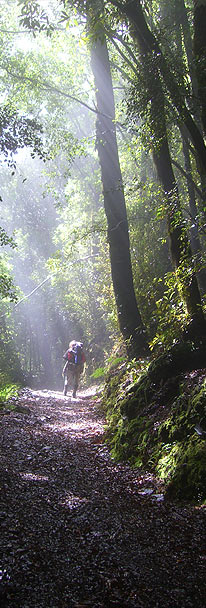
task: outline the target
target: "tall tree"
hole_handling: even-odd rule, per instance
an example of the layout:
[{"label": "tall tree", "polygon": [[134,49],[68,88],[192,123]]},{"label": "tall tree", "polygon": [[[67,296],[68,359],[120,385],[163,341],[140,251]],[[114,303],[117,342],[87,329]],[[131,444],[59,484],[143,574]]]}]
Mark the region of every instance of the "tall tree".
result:
[{"label": "tall tree", "polygon": [[194,0],[194,51],[196,67],[196,71],[198,86],[198,95],[200,103],[201,109],[201,115],[202,123],[205,135],[206,135],[206,0]]},{"label": "tall tree", "polygon": [[178,84],[163,53],[160,45],[157,39],[149,27],[146,20],[140,0],[132,0],[124,3],[117,0],[109,0],[106,4],[116,7],[122,16],[124,16],[128,19],[136,33],[136,37],[142,40],[147,50],[147,55],[150,55],[154,65],[159,72],[168,90],[168,94],[181,122],[183,123],[188,130],[189,135],[195,149],[197,155],[205,173],[206,173],[206,148],[204,140],[201,133],[186,104],[184,94],[181,88]]},{"label": "tall tree", "polygon": [[[122,178],[119,160],[115,123],[115,107],[109,57],[104,30],[101,24],[101,19],[103,7],[103,2],[99,1],[95,3],[87,0],[87,21],[90,34],[91,64],[94,76],[97,111],[96,130],[96,142],[101,170],[105,211],[108,225],[108,238],[110,254],[112,278],[117,308],[120,329],[124,338],[129,354],[140,356],[149,351],[142,321],[137,305],[134,289],[131,262],[128,223]],[[94,23],[95,28],[93,33]]]},{"label": "tall tree", "polygon": [[[167,204],[167,216],[171,255],[174,268],[178,268],[182,293],[186,303],[188,312],[194,324],[195,331],[205,332],[205,322],[201,304],[201,300],[196,278],[192,265],[191,253],[189,244],[185,230],[179,199],[177,186],[172,166],[168,142],[165,113],[165,102],[161,74],[161,64],[158,52],[158,48],[161,55],[162,61],[164,64],[164,59],[157,42],[147,25],[140,2],[130,2],[123,4],[115,1],[110,3],[118,7],[129,22],[131,35],[138,47],[140,56],[142,69],[145,79],[145,83],[150,101],[150,127],[152,134],[151,140],[152,144],[154,160],[160,181],[163,187]],[[201,141],[202,137],[195,124],[195,132],[198,132]],[[202,147],[205,148],[203,140],[202,141]],[[171,86],[173,92],[174,85]],[[183,267],[185,276],[182,271]]]},{"label": "tall tree", "polygon": [[[97,112],[98,116],[96,134],[97,132],[97,147],[101,169],[105,210],[108,224],[108,237],[110,254],[112,278],[119,322],[119,326],[130,354],[140,356],[144,353],[149,351],[142,320],[137,305],[134,289],[131,263],[129,235],[126,208],[119,161],[115,127],[115,111],[109,60],[105,36],[102,44],[103,29],[101,27],[91,48],[91,61],[96,87]],[[41,14],[39,3],[21,2],[22,23],[30,29],[38,30],[45,29],[45,15]],[[82,2],[88,15],[88,24],[91,29],[91,13],[94,8],[101,11],[103,2],[95,2]],[[65,6],[74,3],[64,2]]]}]

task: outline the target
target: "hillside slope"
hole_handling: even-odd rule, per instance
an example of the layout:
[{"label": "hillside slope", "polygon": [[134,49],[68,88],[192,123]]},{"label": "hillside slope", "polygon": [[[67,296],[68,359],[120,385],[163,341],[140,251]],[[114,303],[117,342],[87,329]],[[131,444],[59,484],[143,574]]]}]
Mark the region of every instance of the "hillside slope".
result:
[{"label": "hillside slope", "polygon": [[204,501],[206,497],[206,433],[206,378],[206,344],[202,343],[185,343],[177,345],[165,354],[153,361],[149,366],[147,371],[143,373],[140,364],[121,365],[118,369],[110,371],[107,378],[103,401],[108,424],[107,431],[107,439],[114,458],[121,461],[127,461],[134,466],[143,468],[153,472],[164,481],[167,496],[198,501]]}]

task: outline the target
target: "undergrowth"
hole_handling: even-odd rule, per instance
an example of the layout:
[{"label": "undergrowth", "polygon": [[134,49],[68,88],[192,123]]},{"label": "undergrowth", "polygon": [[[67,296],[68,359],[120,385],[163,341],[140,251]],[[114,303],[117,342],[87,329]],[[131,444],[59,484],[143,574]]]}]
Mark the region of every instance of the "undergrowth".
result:
[{"label": "undergrowth", "polygon": [[0,373],[0,407],[4,406],[12,397],[16,397],[18,393],[19,387],[18,385],[13,383],[7,374],[3,373]]},{"label": "undergrowth", "polygon": [[[206,431],[206,388],[205,369],[201,366],[193,369],[192,361],[200,362],[198,348],[191,344],[186,344],[176,348],[148,366],[148,362],[136,362],[124,363],[114,370],[110,370],[107,374],[103,398],[103,404],[107,421],[106,436],[113,458],[119,461],[129,462],[133,467],[140,467],[153,472],[164,481],[166,494],[175,498],[202,501],[206,500],[206,442],[203,435],[199,436],[194,429],[197,423]],[[180,364],[176,364],[179,358]]]}]

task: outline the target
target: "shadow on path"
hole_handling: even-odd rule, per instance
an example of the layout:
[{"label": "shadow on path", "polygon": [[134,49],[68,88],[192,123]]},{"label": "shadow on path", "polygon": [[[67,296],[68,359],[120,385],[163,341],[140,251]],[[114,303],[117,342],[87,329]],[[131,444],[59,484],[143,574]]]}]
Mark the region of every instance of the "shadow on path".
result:
[{"label": "shadow on path", "polygon": [[203,607],[206,593],[205,570],[205,509],[174,505],[154,498],[158,495],[157,483],[153,476],[113,462],[103,441],[105,421],[98,411],[92,394],[82,392],[76,400],[51,391],[32,391],[28,389],[21,393],[16,411],[1,414],[0,456],[1,518],[1,596],[2,608],[143,608],[176,608]]}]

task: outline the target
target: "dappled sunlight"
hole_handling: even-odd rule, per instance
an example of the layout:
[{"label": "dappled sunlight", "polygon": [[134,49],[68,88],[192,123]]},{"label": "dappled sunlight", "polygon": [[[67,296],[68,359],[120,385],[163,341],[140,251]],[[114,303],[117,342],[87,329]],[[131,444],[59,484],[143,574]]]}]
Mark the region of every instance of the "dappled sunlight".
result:
[{"label": "dappled sunlight", "polygon": [[64,423],[66,422],[57,421],[56,420],[54,424],[50,423],[46,424],[47,429],[54,431],[54,432],[67,433],[72,437],[76,437],[81,434],[86,434],[88,438],[97,434],[99,435],[101,434],[103,435],[102,425],[98,424],[97,422],[89,423],[81,419],[79,421],[74,422],[70,422]]},{"label": "dappled sunlight", "polygon": [[101,437],[104,433],[103,422],[96,414],[91,420],[91,407],[94,413],[93,405],[87,401],[87,397],[88,393],[94,395],[95,388],[93,387],[81,394],[75,399],[71,397],[64,397],[62,393],[48,390],[30,390],[24,397],[24,401],[27,402],[28,407],[32,407],[33,402],[37,403],[39,414],[38,418],[41,423],[41,428],[35,427],[33,431],[34,435],[40,435],[43,430],[56,434],[62,434],[75,440],[81,438],[92,439],[96,436]]},{"label": "dappled sunlight", "polygon": [[20,471],[19,476],[19,477],[25,480],[31,481],[48,482],[50,477],[42,475],[38,474],[30,473],[21,473]]},{"label": "dappled sunlight", "polygon": [[[102,442],[104,434],[104,419],[100,415],[96,409],[95,402],[88,399],[88,394],[94,395],[95,387],[92,387],[81,393],[76,399],[63,396],[61,392],[48,390],[37,390],[25,389],[22,393],[21,398],[25,408],[25,414],[28,407],[28,412],[32,418],[32,433],[33,437],[39,438],[47,436],[47,440],[50,441],[49,436],[57,436],[61,439],[65,437],[69,443],[74,442],[82,441],[87,443],[98,444]],[[45,445],[42,451],[50,457],[51,456],[49,446]]]},{"label": "dappled sunlight", "polygon": [[65,498],[59,502],[60,506],[66,507],[72,510],[79,508],[80,506],[85,504],[89,502],[88,499],[84,498],[79,497],[81,496],[76,496],[70,493],[65,493]]},{"label": "dappled sunlight", "polygon": [[35,397],[46,398],[50,398],[51,396],[55,399],[62,400],[62,402],[65,401],[65,398],[62,392],[47,390],[48,389],[44,389],[40,390],[32,390],[32,394],[35,399]]},{"label": "dappled sunlight", "polygon": [[[86,498],[74,494],[70,491],[65,491],[64,496],[57,501],[60,507],[65,507],[71,510],[76,509],[90,501]],[[47,484],[51,482],[54,476],[42,475],[38,473],[28,472],[19,472],[19,478],[24,481],[31,482],[38,482],[41,484],[43,481]]]},{"label": "dappled sunlight", "polygon": [[206,175],[206,90],[205,59],[206,0],[153,1],[81,0],[1,0],[0,158],[1,162],[0,275],[0,520],[1,526],[0,605],[5,608],[204,608],[206,585],[205,515],[206,415],[205,349],[206,345],[205,191]]},{"label": "dappled sunlight", "polygon": [[[16,589],[20,589],[18,606],[27,606],[26,598],[23,602],[19,582],[24,590],[26,579],[32,600],[28,607],[39,606],[38,601],[33,602],[34,582],[37,590],[46,588],[52,576],[60,592],[59,600],[53,601],[54,585],[48,590],[53,605],[60,606],[62,596],[62,581],[66,581],[69,590],[65,606],[86,606],[85,601],[70,603],[71,579],[76,593],[82,583],[82,576],[96,584],[97,576],[101,576],[98,594],[92,605],[104,608],[109,605],[131,607],[144,605],[136,602],[127,603],[128,590],[133,589],[134,582],[133,571],[144,578],[144,590],[148,584],[152,590],[161,571],[167,583],[169,571],[171,582],[171,590],[178,570],[187,586],[194,583],[191,572],[198,574],[204,564],[205,554],[204,541],[201,545],[204,510],[193,511],[177,506],[164,504],[161,486],[152,474],[132,469],[127,465],[114,463],[109,455],[108,448],[103,444],[104,421],[96,406],[94,401],[73,403],[57,398],[51,392],[35,399],[33,392],[25,389],[26,398],[18,403],[24,407],[3,416],[0,439],[1,451],[1,484],[3,499],[1,512],[2,522],[1,540],[4,548],[4,573],[8,571],[7,583],[12,580],[11,594],[12,602],[4,606],[16,606]],[[114,576],[114,601],[103,604],[99,601],[102,593],[102,571],[110,585]],[[116,594],[116,570],[124,559],[123,569],[119,569],[119,580],[123,580],[124,594],[121,590],[120,599]],[[49,606],[48,595],[42,606]],[[177,605],[175,594],[172,608]]]},{"label": "dappled sunlight", "polygon": [[[88,388],[82,389],[79,390],[75,399],[72,395],[72,391],[71,389],[67,395],[68,396],[64,396],[62,391],[57,391],[49,389],[42,389],[36,390],[30,389],[30,393],[35,399],[42,398],[49,398],[55,399],[59,401],[66,402],[78,403],[80,401],[85,400],[96,395],[97,389],[99,388],[95,385]],[[26,399],[27,397],[25,394],[24,398]]]}]

